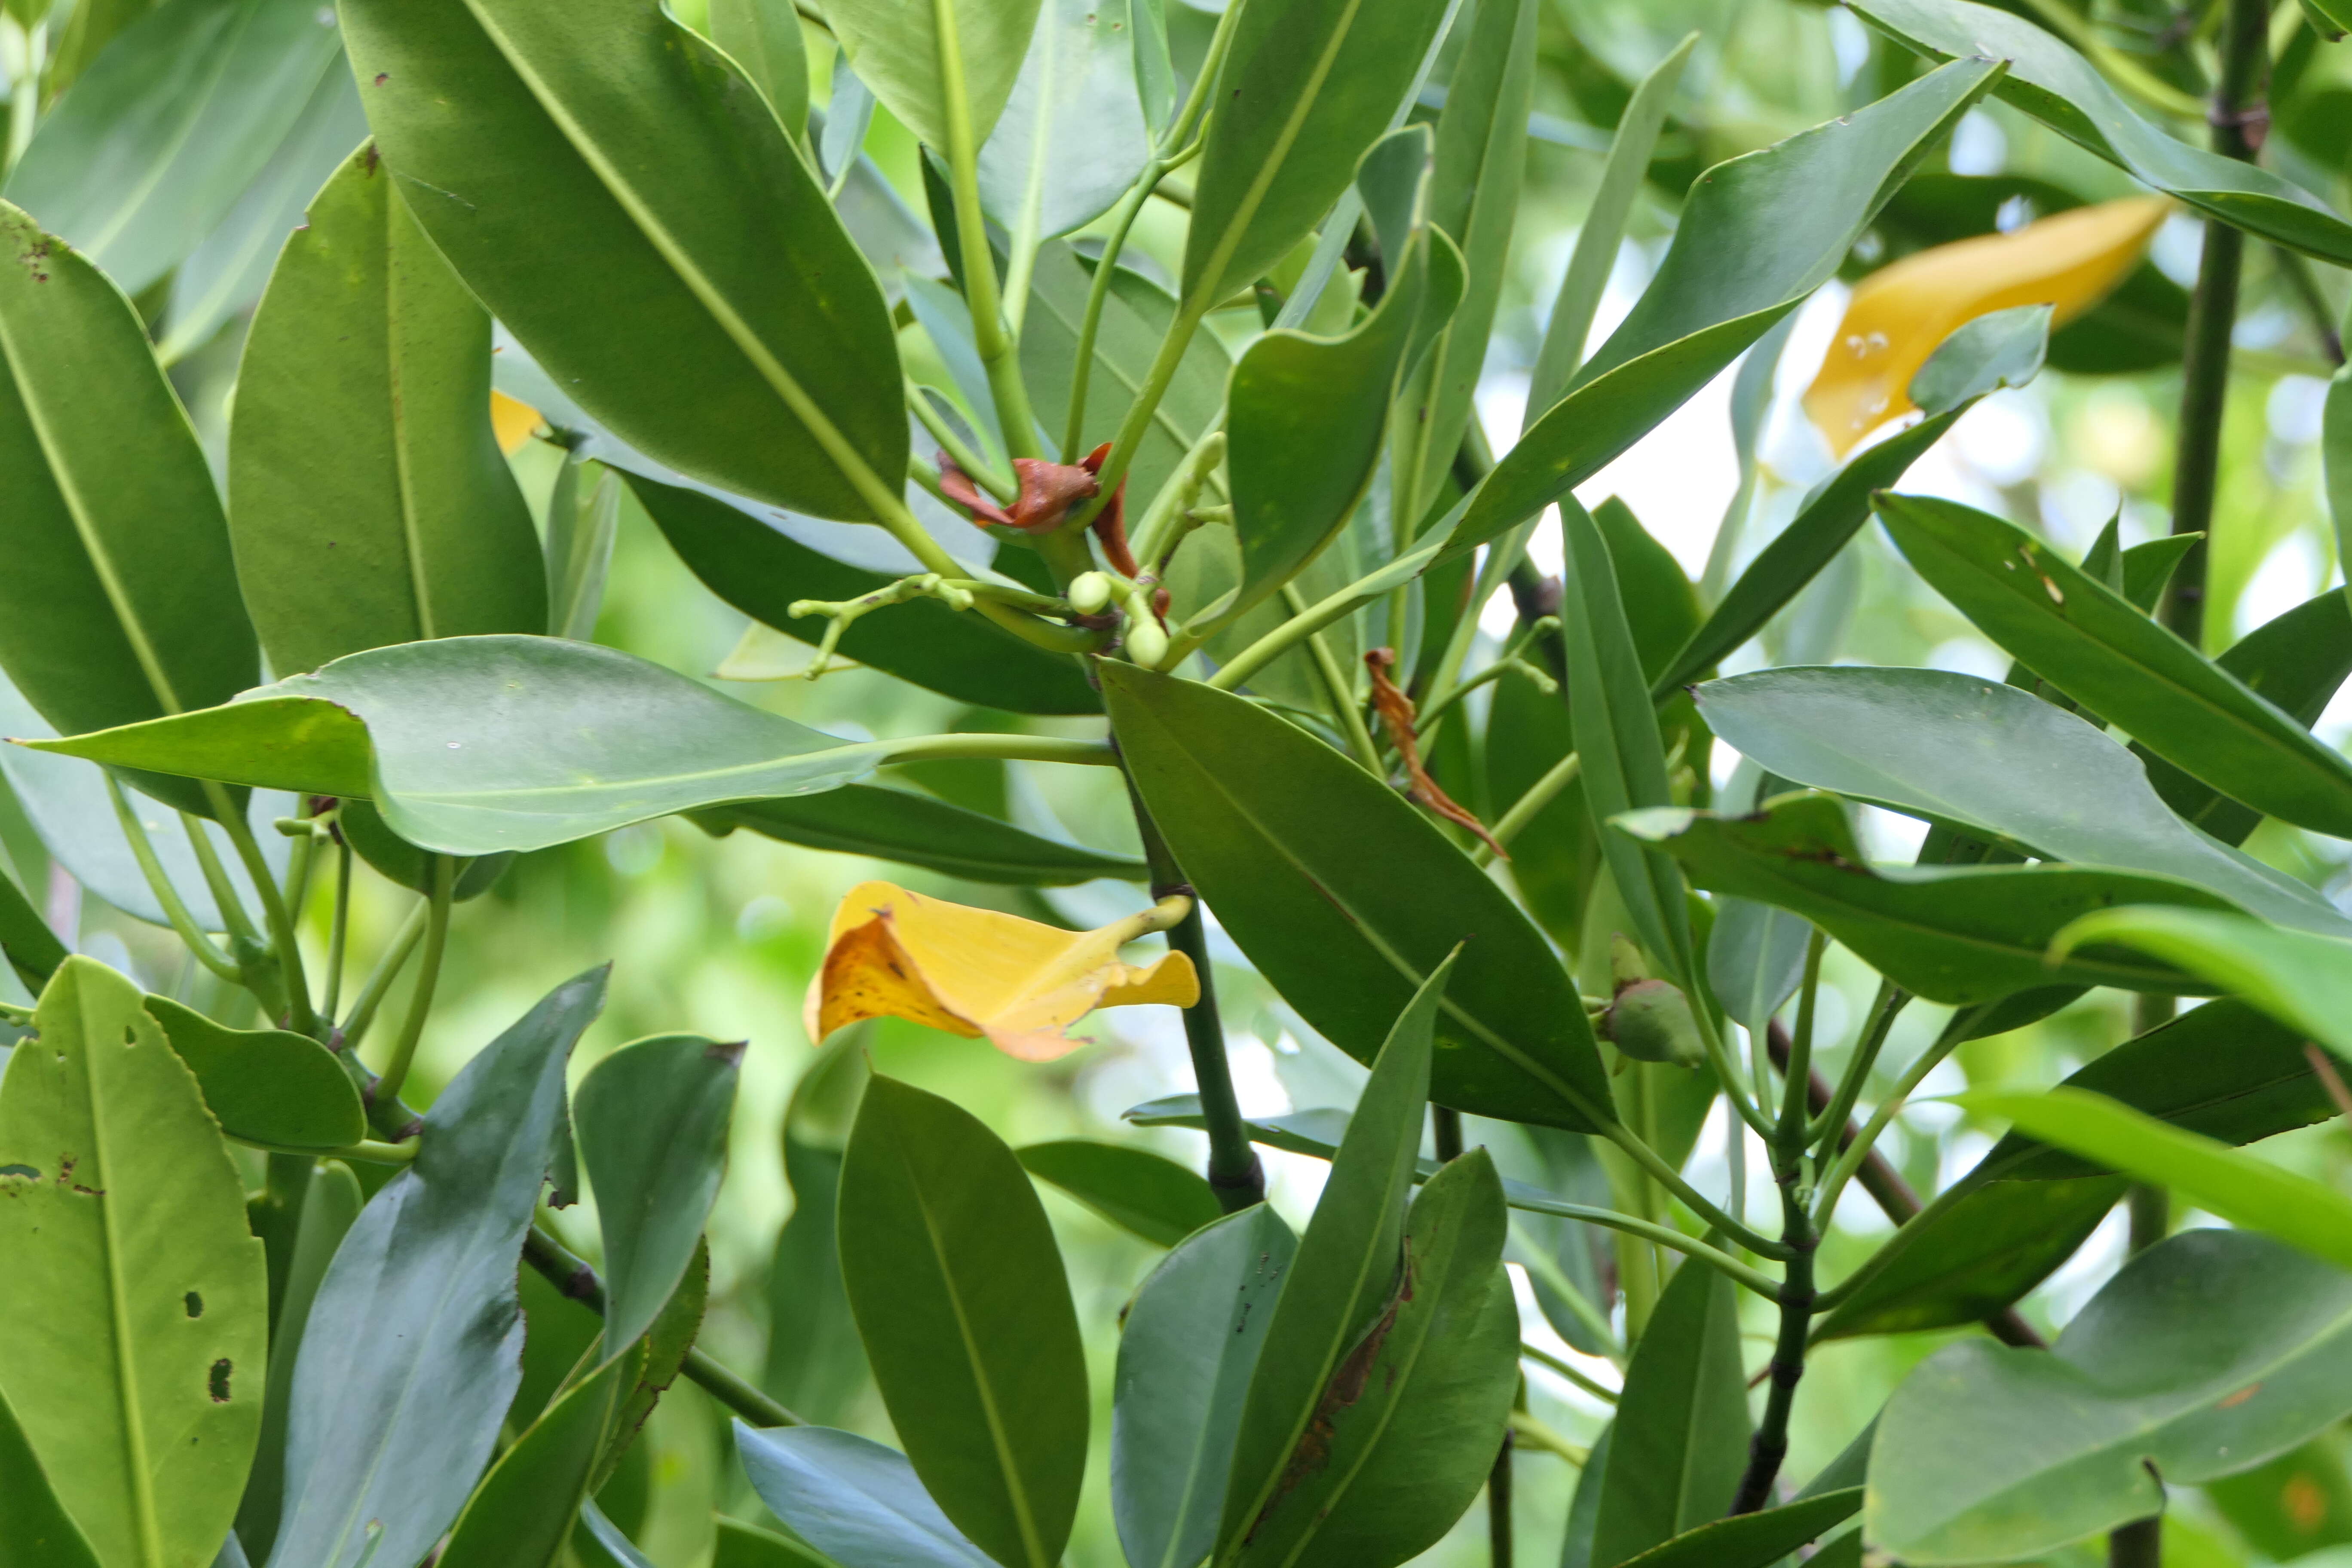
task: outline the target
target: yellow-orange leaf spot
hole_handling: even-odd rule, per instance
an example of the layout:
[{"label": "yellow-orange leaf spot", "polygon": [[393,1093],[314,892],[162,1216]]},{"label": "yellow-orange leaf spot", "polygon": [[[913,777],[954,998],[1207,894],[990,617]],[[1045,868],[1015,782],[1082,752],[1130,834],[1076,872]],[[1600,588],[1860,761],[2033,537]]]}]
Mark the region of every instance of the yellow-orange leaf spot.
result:
[{"label": "yellow-orange leaf spot", "polygon": [[1856,286],[1826,359],[1802,401],[1808,415],[1840,458],[1878,426],[1913,411],[1906,389],[1930,354],[1957,327],[1995,310],[2042,302],[2053,306],[2053,325],[2062,325],[2095,307],[2134,267],[2171,205],[2163,197],[2134,197],[2061,212],[2007,233],[1979,237],[1920,251],[1873,273]]},{"label": "yellow-orange leaf spot", "polygon": [[490,410],[494,431],[503,453],[510,457],[522,447],[542,422],[541,415],[534,407],[494,389],[490,393]]},{"label": "yellow-orange leaf spot", "polygon": [[1068,1037],[1066,1027],[1097,1008],[1156,1003],[1189,1007],[1200,999],[1199,977],[1186,954],[1172,952],[1144,966],[1127,964],[1118,956],[1122,944],[1174,925],[1191,910],[1190,899],[1171,896],[1150,910],[1093,931],[1074,932],[1010,915],[929,898],[882,881],[870,881],[851,889],[834,914],[824,963],[807,996],[803,1018],[813,1043],[850,1023],[878,1016],[899,1016],[968,1038],[983,1037],[1022,1061],[1050,1061],[1088,1042]]}]

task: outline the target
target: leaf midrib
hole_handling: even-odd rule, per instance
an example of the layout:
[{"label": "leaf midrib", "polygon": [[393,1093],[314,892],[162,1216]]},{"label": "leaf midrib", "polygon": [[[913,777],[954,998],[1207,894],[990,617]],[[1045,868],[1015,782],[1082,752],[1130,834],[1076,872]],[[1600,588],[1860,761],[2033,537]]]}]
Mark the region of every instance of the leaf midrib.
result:
[{"label": "leaf midrib", "polygon": [[394,497],[418,641],[438,638],[414,470],[415,464],[404,384],[404,345],[401,277],[397,232],[402,215],[394,205],[403,200],[387,184],[378,191],[383,205],[379,234],[383,267],[385,379],[394,474]]}]

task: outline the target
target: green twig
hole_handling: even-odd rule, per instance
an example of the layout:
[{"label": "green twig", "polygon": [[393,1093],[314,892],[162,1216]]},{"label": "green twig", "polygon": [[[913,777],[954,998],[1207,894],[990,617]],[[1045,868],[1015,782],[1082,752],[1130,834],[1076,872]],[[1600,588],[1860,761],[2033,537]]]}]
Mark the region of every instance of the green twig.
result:
[{"label": "green twig", "polygon": [[456,860],[446,855],[427,855],[430,879],[423,955],[417,978],[412,989],[408,1011],[386,1066],[370,1096],[372,1106],[383,1108],[388,1114],[400,1095],[431,1009],[446,950],[454,892]]},{"label": "green twig", "polygon": [[120,825],[142,875],[174,932],[196,961],[223,979],[241,985],[245,981],[245,971],[234,959],[220,951],[194,920],[162,865],[147,832],[111,770],[104,772],[106,785]]},{"label": "green twig", "polygon": [[276,953],[285,990],[288,1026],[299,1034],[319,1035],[320,1024],[309,990],[306,971],[292,915],[244,813],[236,809],[225,785],[208,782],[203,786],[260,899],[271,944]]},{"label": "green twig", "polygon": [[1523,1359],[1532,1361],[1560,1376],[1594,1398],[1607,1405],[1615,1405],[1621,1398],[1620,1392],[1596,1381],[1563,1359],[1547,1351],[1522,1342],[1519,1353]]},{"label": "green twig", "polygon": [[419,900],[367,979],[340,1028],[345,1048],[355,1052],[365,1037],[394,982],[422,939],[428,922],[429,900]]},{"label": "green twig", "polygon": [[1811,1212],[1816,1227],[1825,1229],[1832,1220],[1842,1190],[1891,1121],[1926,1076],[1964,1041],[1983,1008],[1964,1008],[1954,1014],[1936,1041],[1921,1052],[1867,1121],[1860,1132],[1822,1181]]},{"label": "green twig", "polygon": [[331,921],[324,997],[320,1011],[330,1021],[339,1016],[341,986],[346,964],[350,907],[354,856],[349,841],[338,832],[336,838],[337,864],[336,883]]}]

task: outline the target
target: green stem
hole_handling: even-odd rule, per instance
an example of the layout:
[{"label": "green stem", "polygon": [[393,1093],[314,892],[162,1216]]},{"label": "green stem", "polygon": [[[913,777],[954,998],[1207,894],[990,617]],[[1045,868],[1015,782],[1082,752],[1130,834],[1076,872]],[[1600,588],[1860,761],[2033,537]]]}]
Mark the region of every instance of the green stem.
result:
[{"label": "green stem", "polygon": [[[1383,774],[1380,752],[1355,698],[1352,683],[1320,633],[1310,635],[1307,640],[1308,654],[1334,713],[1359,763],[1376,776]],[[1280,591],[1285,603],[1295,616],[1303,613],[1303,602],[1295,584],[1285,584]]]},{"label": "green stem", "polygon": [[1229,691],[1242,685],[1265,666],[1302,641],[1384,594],[1399,581],[1408,582],[1444,548],[1441,540],[1402,557],[1327,596],[1270,631],[1221,666],[1207,684]]},{"label": "green stem", "polygon": [[429,900],[419,900],[366,981],[341,1028],[346,1050],[357,1051],[394,981],[423,937],[429,919]]},{"label": "green stem", "polygon": [[233,947],[258,945],[258,936],[246,911],[239,894],[210,839],[202,817],[183,812],[183,825],[195,858]]},{"label": "green stem", "polygon": [[[1646,1142],[1612,1117],[1595,1116],[1588,1107],[1587,1116],[1594,1121],[1598,1131],[1705,1222],[1747,1250],[1776,1259],[1788,1256],[1784,1245],[1756,1231],[1702,1195]],[[1617,1216],[1606,1221],[1592,1216],[1611,1211],[1590,1211],[1579,1205],[1547,1206],[1535,1212],[1562,1213],[1574,1208],[1569,1217],[1585,1218],[1637,1235]],[[1654,1235],[1647,1238],[1683,1251],[1701,1245],[1671,1231],[1675,1242]],[[1777,1288],[1768,1278],[1748,1269],[1755,1279],[1765,1280],[1764,1294],[1770,1295]]]},{"label": "green stem", "polygon": [[1515,1219],[1509,1222],[1510,1233],[1517,1243],[1528,1274],[1557,1294],[1612,1357],[1622,1354],[1617,1337],[1606,1315],[1575,1282],[1570,1279],[1549,1251],[1528,1236]]},{"label": "green stem", "polygon": [[320,1009],[323,1016],[331,1020],[340,1014],[340,1000],[344,970],[346,965],[350,906],[354,858],[350,843],[338,832],[336,841],[338,860],[335,891],[331,922],[324,999]]},{"label": "green stem", "polygon": [[[1800,1157],[1809,1144],[1810,1119],[1808,1090],[1811,1078],[1811,1065],[1821,968],[1826,946],[1826,936],[1816,927],[1808,942],[1803,971],[1797,1026],[1784,1069],[1783,1098],[1776,1141],[1793,1150],[1789,1158]],[[1759,1078],[1759,1093],[1767,1085]]]},{"label": "green stem", "polygon": [[222,979],[242,985],[245,980],[243,968],[219,950],[197,924],[163,868],[144,827],[111,770],[105,773],[105,783],[120,825],[141,871],[173,929],[195,960]]},{"label": "green stem", "polygon": [[1812,1123],[1810,1142],[1819,1148],[1844,1129],[1895,1019],[1911,997],[1890,982],[1882,981],[1863,1034],[1830,1101]]},{"label": "green stem", "polygon": [[[1728,1253],[1669,1226],[1605,1208],[1539,1197],[1523,1192],[1508,1198],[1508,1206],[1526,1212],[1573,1219],[1642,1239],[1711,1267],[1767,1300],[1777,1299],[1780,1282]],[[1779,1256],[1785,1247],[1740,1226],[1735,1231],[1721,1212],[1709,1204],[1700,1212],[1710,1223],[1751,1249]],[[1688,1205],[1696,1195],[1676,1193]]]},{"label": "green stem", "polygon": [[[1496,839],[1507,846],[1549,805],[1580,775],[1581,763],[1579,753],[1571,752],[1540,776],[1489,829]],[[1494,858],[1492,849],[1481,845],[1473,856],[1482,867]]]},{"label": "green stem", "polygon": [[1152,363],[1113,440],[1111,450],[1097,477],[1098,496],[1076,512],[1067,527],[1073,531],[1090,524],[1122,482],[1170,385],[1181,367],[1184,355],[1212,300],[1190,298],[1181,303]]},{"label": "green stem", "polygon": [[1531,1361],[1556,1373],[1601,1402],[1613,1406],[1620,1401],[1620,1392],[1596,1381],[1563,1359],[1539,1348],[1523,1342],[1518,1349],[1522,1359]]},{"label": "green stem", "polygon": [[1798,1114],[1786,1142],[1776,1151],[1775,1175],[1781,1190],[1784,1219],[1783,1241],[1791,1250],[1777,1296],[1780,1316],[1764,1413],[1751,1439],[1749,1460],[1729,1511],[1735,1515],[1755,1512],[1766,1506],[1788,1451],[1790,1421],[1795,1392],[1801,1379],[1815,1296],[1814,1264],[1817,1238],[1798,1183],[1801,1168],[1803,1117]]},{"label": "green stem", "polygon": [[940,81],[949,142],[947,153],[965,288],[978,353],[990,386],[1009,457],[1035,458],[1043,455],[1018,357],[1017,340],[1008,329],[979,192],[977,153],[962,61],[956,0],[934,0],[934,20],[940,52]]},{"label": "green stem", "polygon": [[923,388],[909,381],[905,391],[909,406],[950,460],[999,502],[1009,504],[1017,497],[1017,484],[962,438],[939,412]]},{"label": "green stem", "polygon": [[[1811,1212],[1816,1226],[1824,1230],[1833,1221],[1835,1206],[1843,1187],[1910,1095],[1929,1072],[1962,1043],[1982,1009],[1963,1008],[1953,1016],[1937,1039],[1919,1055],[1864,1125],[1861,1132],[1845,1150],[1822,1183]],[[1831,1125],[1843,1125],[1841,1119]]]},{"label": "green stem", "polygon": [[1119,766],[1116,750],[1103,742],[1012,734],[950,734],[863,743],[895,763],[982,758],[1100,766]]},{"label": "green stem", "polygon": [[236,809],[226,787],[207,782],[205,787],[224,828],[259,895],[272,946],[277,954],[286,993],[288,1027],[298,1033],[315,1036],[320,1033],[320,1021],[310,994],[306,971],[292,915],[244,813]]},{"label": "green stem", "polygon": [[1097,260],[1076,344],[1072,383],[1066,409],[1061,459],[1065,464],[1076,463],[1083,454],[1083,431],[1093,366],[1094,350],[1116,267],[1132,225],[1169,165],[1155,156],[1114,212],[1100,258]]},{"label": "green stem", "polygon": [[400,1094],[430,1013],[446,950],[454,890],[456,860],[447,855],[426,856],[432,885],[427,902],[424,952],[417,978],[412,989],[408,1011],[386,1066],[371,1096],[372,1104],[390,1113]]},{"label": "green stem", "polygon": [[318,1159],[339,1159],[376,1164],[398,1166],[413,1163],[419,1146],[414,1142],[397,1143],[366,1141],[348,1146],[322,1149],[269,1143],[229,1133],[230,1140],[242,1145],[275,1153]]}]

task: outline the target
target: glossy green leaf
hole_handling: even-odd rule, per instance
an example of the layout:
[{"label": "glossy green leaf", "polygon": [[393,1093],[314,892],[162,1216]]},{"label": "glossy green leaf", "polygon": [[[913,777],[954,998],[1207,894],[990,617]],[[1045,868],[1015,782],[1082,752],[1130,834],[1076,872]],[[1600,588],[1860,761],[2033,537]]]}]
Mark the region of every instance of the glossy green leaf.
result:
[{"label": "glossy green leaf", "polygon": [[1209,687],[1106,662],[1100,670],[1118,739],[1137,786],[1184,869],[1234,940],[1310,1026],[1360,1060],[1370,1060],[1410,997],[1458,944],[1466,941],[1435,1025],[1441,1041],[1433,1089],[1440,1102],[1476,1113],[1591,1131],[1612,1104],[1598,1050],[1566,973],[1529,919],[1438,829],[1380,780],[1285,721]]},{"label": "glossy green leaf", "polygon": [[1272,1208],[1262,1204],[1203,1227],[1181,1243],[1143,1282],[1124,1319],[1116,1376],[1111,1446],[1111,1505],[1120,1542],[1132,1568],[1190,1568],[1213,1548],[1244,1405],[1279,1290],[1297,1249],[1297,1237]]},{"label": "glossy green leaf", "polygon": [[1700,1526],[1629,1560],[1624,1568],[1769,1568],[1861,1510],[1863,1489],[1854,1487],[1792,1501],[1785,1506],[1724,1519]]},{"label": "glossy green leaf", "polygon": [[2018,14],[1964,0],[1862,0],[1855,12],[1889,38],[1931,58],[1998,57],[2011,63],[1997,95],[2075,142],[2211,217],[2337,265],[2352,265],[2352,227],[2301,187],[2271,171],[2178,141],[2140,117],[2093,66],[2059,39]]},{"label": "glossy green leaf", "polygon": [[0,1396],[0,1568],[100,1568],[83,1533],[58,1501],[39,1460],[16,1420],[5,1396]]},{"label": "glossy green leaf", "polygon": [[650,1328],[687,1272],[720,1183],[743,1044],[719,1044],[698,1035],[664,1035],[630,1045],[604,1058],[583,1081],[571,1108],[584,1173],[596,1197],[606,1290],[604,1357],[615,1358]]},{"label": "glossy green leaf", "polygon": [[471,289],[583,406],[639,448],[679,470],[761,500],[824,516],[861,521],[902,485],[908,434],[894,339],[881,292],[775,116],[724,55],[658,8],[626,0],[540,0],[499,5],[494,21],[462,0],[350,0],[341,9],[345,37],[377,141],[420,225]]},{"label": "glossy green leaf", "polygon": [[88,958],[68,958],[42,993],[36,1015],[37,1040],[11,1053],[0,1092],[0,1237],[10,1266],[0,1275],[0,1391],[57,1494],[101,1563],[166,1568],[207,1561],[230,1526],[262,1421],[268,1325],[264,1249],[247,1231],[242,1184],[188,1071],[172,1053],[132,984]]},{"label": "glossy green leaf", "polygon": [[1279,1486],[1233,1562],[1318,1568],[1391,1568],[1435,1544],[1477,1497],[1494,1464],[1518,1384],[1518,1318],[1501,1255],[1506,1228],[1500,1182],[1485,1150],[1473,1150],[1430,1178],[1405,1217],[1403,1266],[1380,1316],[1336,1368],[1312,1426],[1290,1456]]},{"label": "glossy green leaf", "polygon": [[0,872],[0,952],[28,991],[37,992],[68,956],[69,951],[47,924],[44,916],[11,877]]},{"label": "glossy green leaf", "polygon": [[2162,1509],[2165,1485],[2191,1485],[2252,1467],[2296,1446],[2352,1409],[2352,1360],[2344,1351],[2352,1325],[2352,1278],[2258,1236],[2199,1229],[2176,1236],[2133,1258],[2070,1323],[2051,1352],[2007,1349],[1977,1339],[1947,1347],[1913,1372],[1886,1404],[1871,1452],[1864,1528],[1869,1543],[1919,1567],[2025,1559]]},{"label": "glossy green leaf", "polygon": [[2193,991],[2199,987],[2179,969],[2132,955],[2105,942],[2058,963],[2048,958],[2049,942],[2079,915],[2117,905],[2161,902],[2209,909],[2223,907],[2221,900],[2184,883],[2126,872],[2053,865],[1912,868],[1868,865],[1840,807],[1826,796],[1785,797],[1755,816],[1738,819],[1680,810],[1632,813],[1612,826],[1649,837],[1681,861],[1696,886],[1772,904],[1802,915],[1904,988],[1930,1000],[1967,1005],[2061,984],[2108,984],[2134,990]]},{"label": "glossy green leaf", "polygon": [[1449,539],[1449,552],[1463,552],[1533,516],[1606,465],[1703,385],[1833,273],[1888,195],[2000,74],[1998,64],[1969,60],[1948,66],[1863,110],[1710,170],[1695,187],[1666,258],[1634,310],[1581,368],[1560,401],[1528,430],[1481,486]]},{"label": "glossy green leaf", "polygon": [[1355,1347],[1382,1318],[1396,1294],[1402,1265],[1402,1237],[1429,1090],[1436,1021],[1455,961],[1443,961],[1398,1016],[1357,1106],[1274,1308],[1243,1406],[1216,1535],[1215,1563],[1225,1563],[1245,1547],[1270,1506],[1279,1500],[1288,1462],[1324,1409],[1326,1394]]},{"label": "glossy green leaf", "polygon": [[273,670],[287,676],[370,647],[450,636],[542,631],[548,613],[537,538],[519,488],[500,452],[489,421],[489,319],[419,229],[370,142],[351,155],[309,205],[307,225],[287,242],[247,340],[230,432],[228,489],[239,583]]},{"label": "glossy green leaf", "polygon": [[1280,327],[1260,337],[1236,363],[1230,385],[1228,467],[1240,560],[1240,592],[1222,614],[1229,621],[1272,594],[1328,545],[1361,502],[1373,480],[1394,389],[1460,298],[1461,271],[1450,241],[1431,232],[1432,133],[1417,125],[1386,136],[1366,154],[1357,180],[1385,258],[1392,258],[1388,289],[1372,313],[1344,336],[1327,340]]},{"label": "glossy green leaf", "polygon": [[2352,1060],[2352,974],[2345,944],[2329,939],[2279,930],[2243,917],[2185,910],[2134,908],[2083,920],[2059,935],[2062,945],[2095,942],[2128,947],[2176,964],[2239,996],[2338,1055]]},{"label": "glossy green leaf", "polygon": [[761,91],[789,134],[796,140],[804,137],[809,108],[809,68],[799,13],[790,0],[712,0],[709,9],[708,36],[734,58],[751,82]]},{"label": "glossy green leaf", "polygon": [[353,1081],[331,1051],[309,1037],[277,1029],[231,1030],[169,997],[149,995],[145,1008],[163,1027],[170,1046],[194,1075],[205,1103],[225,1131],[245,1141],[295,1149],[329,1150],[358,1142],[365,1136],[365,1117]]},{"label": "glossy green leaf", "polygon": [[2274,922],[2352,938],[2352,925],[2316,892],[2186,826],[2155,793],[2139,761],[2102,729],[2016,686],[1934,669],[1843,667],[1776,668],[1708,683],[1696,690],[1701,712],[1716,734],[1773,775],[1895,810],[2036,858],[2148,873],[2200,886]]},{"label": "glossy green leaf", "polygon": [[587,1492],[588,1479],[625,1383],[626,1363],[616,1361],[567,1391],[529,1426],[484,1478],[436,1561],[442,1568],[549,1568],[566,1560],[565,1549]]},{"label": "glossy green leaf", "polygon": [[1088,1415],[1084,1357],[1062,1261],[1039,1198],[1013,1153],[977,1119],[950,1101],[879,1076],[867,1086],[845,1156],[840,1199],[842,1268],[850,1301],[893,1425],[908,1447],[908,1458],[940,1508],[992,1558],[1013,1568],[1051,1568],[1067,1541],[1084,1471]]},{"label": "glossy green leaf", "polygon": [[853,745],[722,696],[698,683],[620,651],[557,638],[506,637],[443,639],[368,651],[247,694],[236,702],[173,719],[38,744],[41,748],[125,766],[177,771],[310,794],[370,798],[400,837],[439,853],[468,856],[541,847],[660,816],[734,800],[821,790],[862,775],[888,756],[888,743]]},{"label": "glossy green leaf", "polygon": [[[977,157],[982,207],[1018,240],[1059,236],[1082,227],[1111,208],[1139,176],[1153,147],[1137,88],[1132,6],[1129,0],[1042,0],[1012,91]],[[990,10],[1013,9],[992,0]]]},{"label": "glossy green leaf", "polygon": [[365,1199],[351,1168],[338,1161],[320,1163],[306,1186],[272,1338],[259,1448],[238,1510],[236,1531],[256,1563],[266,1563],[277,1533],[284,1495],[286,1429],[299,1352],[320,1286],[342,1239],[361,1213]]},{"label": "glossy green leaf", "polygon": [[[839,641],[842,655],[960,700],[1025,713],[1074,714],[1099,711],[1099,703],[1075,660],[1038,649],[976,614],[961,614],[933,599],[908,603],[853,624]],[[813,645],[824,635],[821,621],[791,618],[788,606],[801,598],[845,601],[882,586],[902,573],[870,569],[834,559],[750,513],[708,495],[630,474],[631,489],[690,570],[726,602],[767,625]]]},{"label": "glossy green leaf", "polygon": [[[137,311],[100,271],[15,209],[0,205],[0,329],[9,344],[0,380],[0,508],[10,517],[10,569],[0,576],[0,667],[41,715],[63,731],[105,728],[221,702],[255,682],[258,654],[241,606],[221,504],[184,411],[153,359]],[[207,812],[205,793],[190,784],[142,778],[140,784],[183,810]]]},{"label": "glossy green leaf", "polygon": [[1751,1033],[1759,1033],[1800,985],[1812,928],[1801,916],[1745,899],[1727,897],[1717,900],[1715,920],[1706,948],[1706,985],[1729,1016]]},{"label": "glossy green leaf", "polygon": [[1712,668],[1760,630],[1827,568],[1868,518],[1874,492],[1894,485],[1980,397],[2000,387],[2023,385],[2039,372],[2046,347],[2048,313],[2042,307],[2029,307],[1981,316],[1952,333],[1915,376],[1908,395],[1927,414],[1922,421],[1864,449],[1809,494],[1794,517],[1758,554],[1667,667],[1654,677],[1653,694],[1661,699]]},{"label": "glossy green leaf", "polygon": [[143,291],[189,254],[226,214],[292,131],[318,84],[341,63],[333,18],[311,0],[178,0],[158,6],[121,33],[47,117],[0,192],[101,268],[128,292]]},{"label": "glossy green leaf", "polygon": [[1224,1212],[1213,1190],[1200,1173],[1145,1148],[1083,1140],[1064,1140],[1016,1149],[1016,1158],[1032,1175],[1048,1182],[1114,1224],[1158,1246],[1171,1248]]},{"label": "glossy green leaf", "polygon": [[1143,881],[1147,869],[1141,861],[1040,837],[991,816],[930,796],[874,785],[846,784],[821,795],[732,805],[695,814],[697,822],[711,831],[748,830],[782,842],[915,865],[975,882],[1025,886],[1069,886],[1106,877]]},{"label": "glossy green leaf", "polygon": [[1591,1568],[1612,1568],[1721,1516],[1728,1508],[1748,1459],[1749,1424],[1734,1286],[1727,1277],[1706,1266],[1686,1261],[1676,1270],[1657,1300],[1628,1368],[1614,1422],[1597,1511]]},{"label": "glossy green leaf", "polygon": [[1214,87],[1181,272],[1181,293],[1193,309],[1206,309],[1269,269],[1319,223],[1356,175],[1359,160],[1392,124],[1448,10],[1443,0],[1395,0],[1371,6],[1356,0],[1297,0],[1290,5],[1247,8],[1236,24],[1224,66]]},{"label": "glossy green leaf", "polygon": [[599,968],[563,984],[468,1063],[427,1110],[417,1158],[373,1196],[344,1238],[318,1291],[294,1375],[288,1425],[286,1498],[272,1563],[330,1568],[420,1560],[456,1519],[491,1455],[520,1379],[523,1331],[516,1291],[518,1258],[563,1126],[565,1068],[572,1047],[603,1005],[606,973]]},{"label": "glossy green leaf", "polygon": [[921,141],[945,156],[965,137],[974,147],[987,140],[1011,99],[1040,17],[1040,0],[939,0],[931,5],[909,6],[887,0],[837,0],[825,15],[850,63],[879,100]]},{"label": "glossy green leaf", "polygon": [[871,1375],[845,1290],[835,1223],[843,1148],[868,1074],[863,1030],[850,1029],[836,1035],[804,1070],[787,1107],[782,1131],[783,1168],[793,1194],[793,1209],[779,1233],[768,1272],[769,1342],[762,1384],[785,1406],[823,1426],[846,1419]]},{"label": "glossy green leaf", "polygon": [[2206,783],[2260,810],[2315,830],[2352,837],[2352,763],[2315,740],[2305,727],[2108,588],[2087,576],[2015,525],[1957,503],[1917,497],[1883,496],[1875,504],[1890,534],[1921,575],[1993,640],[2051,683]]},{"label": "glossy green leaf", "polygon": [[867,1439],[839,1430],[806,1426],[756,1430],[738,1421],[734,1428],[738,1453],[756,1491],[780,1519],[841,1568],[991,1568],[992,1560],[963,1536],[927,1492],[906,1457]]}]

